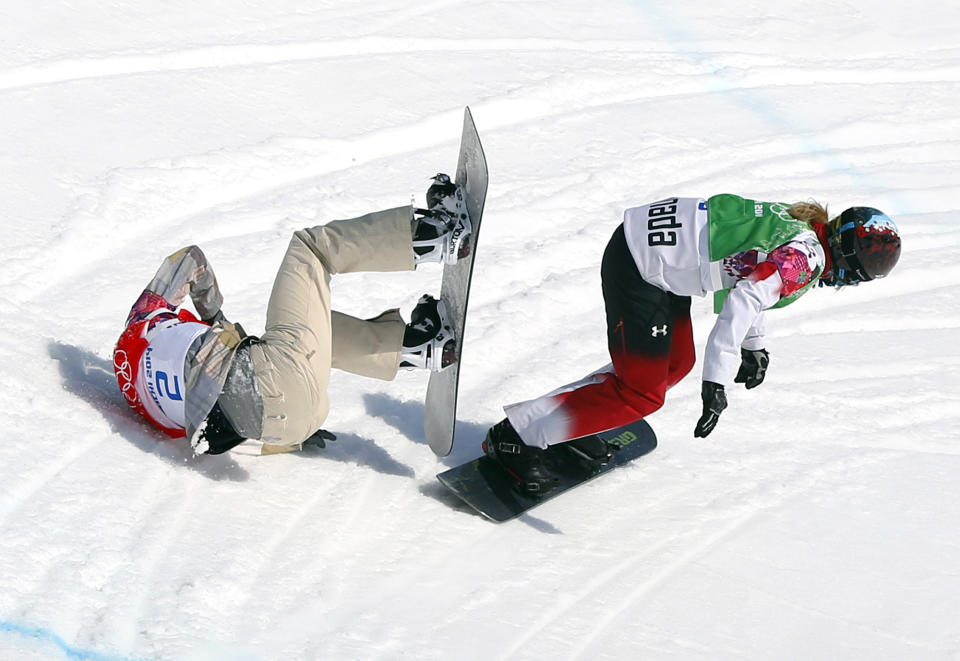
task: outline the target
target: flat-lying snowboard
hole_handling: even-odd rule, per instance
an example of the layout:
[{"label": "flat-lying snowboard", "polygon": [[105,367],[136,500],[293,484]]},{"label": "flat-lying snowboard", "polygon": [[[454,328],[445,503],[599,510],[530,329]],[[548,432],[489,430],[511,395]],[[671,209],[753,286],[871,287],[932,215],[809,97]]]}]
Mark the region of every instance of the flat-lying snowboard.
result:
[{"label": "flat-lying snowboard", "polygon": [[540,497],[522,494],[515,487],[514,482],[496,462],[485,455],[437,475],[439,481],[479,513],[491,520],[501,522],[511,519],[540,504],[650,452],[656,448],[657,440],[654,431],[643,419],[630,424],[597,434],[617,449],[609,463],[598,467],[589,465],[571,449],[562,444],[550,447],[546,452],[545,463],[560,479],[557,487]]}]

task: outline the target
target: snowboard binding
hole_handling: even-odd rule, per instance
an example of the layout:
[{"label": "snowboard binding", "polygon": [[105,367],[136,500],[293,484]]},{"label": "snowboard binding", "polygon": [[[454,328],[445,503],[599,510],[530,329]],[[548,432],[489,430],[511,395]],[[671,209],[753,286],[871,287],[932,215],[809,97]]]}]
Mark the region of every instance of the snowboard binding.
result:
[{"label": "snowboard binding", "polygon": [[413,244],[416,263],[439,262],[446,264],[454,264],[470,255],[472,250],[472,224],[467,209],[463,188],[452,181],[448,175],[439,173],[433,177],[433,183],[428,189],[426,196],[428,209],[415,209],[416,216]]},{"label": "snowboard binding", "polygon": [[590,435],[579,438],[548,448],[548,453],[560,451],[566,451],[574,455],[588,472],[593,473],[599,471],[601,467],[609,463],[613,458],[616,448],[608,443],[597,435]]},{"label": "snowboard binding", "polygon": [[483,452],[498,464],[510,478],[515,489],[526,496],[536,498],[541,497],[557,486],[558,479],[547,467],[544,461],[545,451],[540,448],[526,445],[514,429],[507,418],[490,428],[482,445]]},{"label": "snowboard binding", "polygon": [[425,293],[411,313],[411,322],[407,325],[404,335],[401,362],[400,366],[404,368],[420,368],[436,372],[445,369],[456,362],[456,338],[444,302]]}]

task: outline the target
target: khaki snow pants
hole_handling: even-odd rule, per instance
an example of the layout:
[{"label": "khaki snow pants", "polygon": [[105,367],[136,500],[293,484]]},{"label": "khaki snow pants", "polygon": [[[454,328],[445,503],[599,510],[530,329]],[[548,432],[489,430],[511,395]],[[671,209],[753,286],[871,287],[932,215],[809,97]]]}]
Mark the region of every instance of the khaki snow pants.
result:
[{"label": "khaki snow pants", "polygon": [[389,310],[372,319],[362,320],[331,310],[330,277],[335,274],[364,271],[409,271],[415,268],[411,226],[412,208],[405,206],[301,230],[294,233],[275,279],[267,311],[265,331],[260,342],[251,346],[250,355],[263,403],[262,442],[272,446],[295,446],[307,439],[321,427],[329,411],[328,387],[331,367],[373,378],[391,380],[396,375],[400,361],[405,323],[396,309]]}]

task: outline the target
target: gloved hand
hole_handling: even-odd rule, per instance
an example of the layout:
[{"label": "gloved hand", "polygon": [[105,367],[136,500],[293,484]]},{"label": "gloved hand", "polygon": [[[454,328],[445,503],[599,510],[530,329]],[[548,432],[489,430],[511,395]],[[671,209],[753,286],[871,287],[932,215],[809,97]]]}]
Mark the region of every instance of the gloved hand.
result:
[{"label": "gloved hand", "polygon": [[727,401],[723,385],[707,381],[703,381],[702,388],[703,413],[697,423],[694,433],[695,437],[704,438],[710,434],[716,425],[720,414],[727,406]]},{"label": "gloved hand", "polygon": [[312,447],[326,448],[326,441],[336,441],[336,436],[332,433],[324,429],[320,429],[310,437],[304,441],[302,445],[306,447],[314,446]]},{"label": "gloved hand", "polygon": [[764,349],[754,350],[748,350],[741,348],[742,361],[737,375],[734,379],[735,383],[744,383],[747,389],[751,389],[761,384],[764,380],[766,371],[770,361],[768,352]]},{"label": "gloved hand", "polygon": [[326,441],[334,441],[337,437],[330,432],[320,429],[311,436],[299,444],[289,445],[283,445],[264,443],[259,450],[262,456],[292,452],[308,448],[326,448]]},{"label": "gloved hand", "polygon": [[[222,309],[220,309],[211,317],[206,319],[202,319],[203,322],[212,326],[218,323],[225,324],[231,323],[226,318],[223,313]],[[234,322],[233,325],[236,330],[238,335],[241,340],[246,338],[247,334],[239,322]]]}]

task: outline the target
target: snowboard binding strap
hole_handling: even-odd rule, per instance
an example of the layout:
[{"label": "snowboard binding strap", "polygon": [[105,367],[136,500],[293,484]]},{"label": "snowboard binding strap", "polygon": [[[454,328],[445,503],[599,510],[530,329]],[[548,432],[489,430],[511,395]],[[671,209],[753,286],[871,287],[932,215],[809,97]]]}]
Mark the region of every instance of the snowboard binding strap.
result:
[{"label": "snowboard binding strap", "polygon": [[496,444],[497,451],[505,454],[520,455],[522,450],[521,445],[514,442],[501,441]]}]

